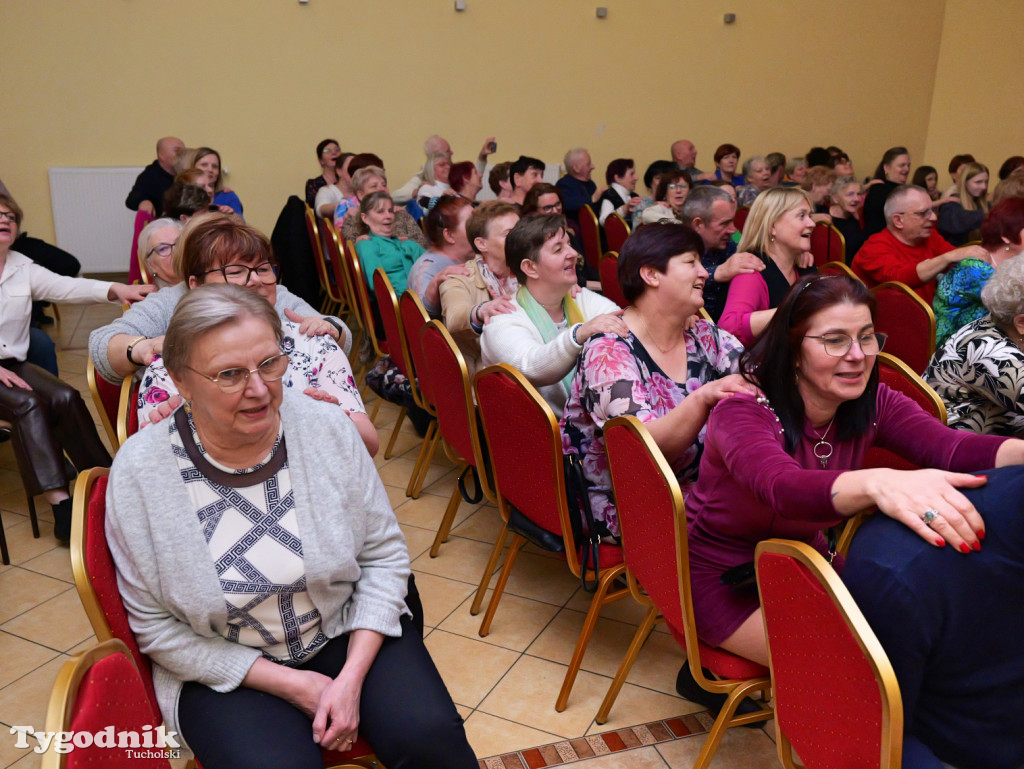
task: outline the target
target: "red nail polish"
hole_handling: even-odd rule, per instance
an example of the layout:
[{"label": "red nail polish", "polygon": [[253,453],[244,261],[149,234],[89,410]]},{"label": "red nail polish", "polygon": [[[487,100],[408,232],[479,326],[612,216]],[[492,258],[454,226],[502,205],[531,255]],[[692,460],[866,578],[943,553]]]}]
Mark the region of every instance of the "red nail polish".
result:
[{"label": "red nail polish", "polygon": [[977,552],[981,550],[981,545],[979,542],[975,542],[974,544],[973,542],[972,549]]},{"label": "red nail polish", "polygon": [[971,548],[966,543],[962,543],[959,547],[959,549],[962,553],[967,554],[971,553]]},{"label": "red nail polish", "polygon": [[940,538],[938,538],[935,544],[939,547],[945,547],[946,543],[944,539]]},{"label": "red nail polish", "polygon": [[974,477],[978,479],[983,479],[987,481],[988,477],[985,475],[975,475]]},{"label": "red nail polish", "polygon": [[975,532],[979,540],[984,541],[986,534],[985,530],[982,530]]}]

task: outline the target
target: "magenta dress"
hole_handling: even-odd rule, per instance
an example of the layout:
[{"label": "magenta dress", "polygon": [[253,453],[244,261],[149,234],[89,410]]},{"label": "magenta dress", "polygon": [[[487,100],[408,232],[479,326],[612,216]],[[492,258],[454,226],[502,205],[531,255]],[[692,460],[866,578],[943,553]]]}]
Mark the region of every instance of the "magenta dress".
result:
[{"label": "magenta dress", "polygon": [[832,506],[831,489],[836,477],[844,471],[860,469],[867,448],[882,446],[920,466],[968,473],[993,467],[998,447],[1008,438],[975,434],[947,428],[905,396],[882,385],[878,385],[876,423],[856,440],[835,441],[835,427],[827,434],[834,448],[825,470],[812,452],[817,439],[808,420],[793,456],[785,452],[780,426],[771,410],[746,394],[721,401],[711,412],[697,481],[686,499],[693,598],[698,635],[707,643],[716,647],[732,635],[760,605],[756,590],[727,587],[720,582],[721,572],[754,560],[756,543],[773,537],[805,541],[827,557],[824,529],[845,519]]}]

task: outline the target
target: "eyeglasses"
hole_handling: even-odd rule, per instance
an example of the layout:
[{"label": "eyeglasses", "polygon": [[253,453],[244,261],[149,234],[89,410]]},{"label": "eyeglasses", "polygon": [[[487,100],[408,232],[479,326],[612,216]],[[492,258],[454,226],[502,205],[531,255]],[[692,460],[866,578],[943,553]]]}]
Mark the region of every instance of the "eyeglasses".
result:
[{"label": "eyeglasses", "polygon": [[215,383],[224,392],[229,393],[238,392],[246,387],[252,374],[257,372],[264,383],[278,381],[282,379],[288,367],[290,356],[286,353],[282,353],[265,360],[254,369],[250,370],[240,367],[222,370],[213,376],[206,375],[191,367],[186,367],[208,380]]},{"label": "eyeglasses", "polygon": [[147,260],[155,252],[161,257],[166,258],[172,254],[175,244],[173,243],[162,243],[149,250],[146,255]]},{"label": "eyeglasses", "polygon": [[844,357],[852,348],[855,340],[864,355],[877,355],[883,348],[888,335],[881,333],[871,333],[860,336],[856,340],[847,334],[841,332],[817,336],[807,335],[803,338],[815,339],[822,342],[826,354],[832,357]]},{"label": "eyeglasses", "polygon": [[666,186],[668,190],[684,189],[688,189],[690,187],[684,183],[670,183]]},{"label": "eyeglasses", "polygon": [[7,211],[0,211],[0,219],[5,219],[11,222],[16,222],[17,217],[15,213]]},{"label": "eyeglasses", "polygon": [[557,203],[555,204],[542,206],[538,209],[543,213],[549,214],[552,213],[560,213],[562,210],[562,203]]},{"label": "eyeglasses", "polygon": [[898,212],[902,215],[906,216],[911,215],[924,219],[929,218],[932,213],[932,208],[931,207],[918,211],[912,211]]},{"label": "eyeglasses", "polygon": [[257,276],[258,281],[266,285],[276,283],[277,279],[276,271],[270,262],[264,262],[254,267],[250,267],[243,265],[229,265],[204,272],[204,276],[217,272],[221,274],[226,282],[244,286],[248,284],[253,273]]}]

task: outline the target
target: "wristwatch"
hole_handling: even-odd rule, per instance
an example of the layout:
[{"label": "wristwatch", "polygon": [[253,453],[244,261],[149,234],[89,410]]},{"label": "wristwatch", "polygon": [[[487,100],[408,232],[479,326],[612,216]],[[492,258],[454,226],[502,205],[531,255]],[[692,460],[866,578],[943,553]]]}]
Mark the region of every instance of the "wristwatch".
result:
[{"label": "wristwatch", "polygon": [[126,351],[126,357],[128,361],[134,365],[141,367],[145,364],[138,361],[133,358],[133,351],[135,346],[140,342],[150,338],[143,335],[132,340],[128,345]]}]

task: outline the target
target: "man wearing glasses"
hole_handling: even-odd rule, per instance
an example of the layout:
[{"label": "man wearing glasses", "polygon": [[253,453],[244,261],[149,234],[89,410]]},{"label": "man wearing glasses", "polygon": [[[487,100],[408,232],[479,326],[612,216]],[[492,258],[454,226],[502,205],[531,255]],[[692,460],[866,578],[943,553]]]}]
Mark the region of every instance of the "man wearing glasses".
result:
[{"label": "man wearing glasses", "polygon": [[965,258],[987,259],[987,252],[980,246],[967,246],[955,249],[934,229],[937,218],[926,190],[916,185],[900,185],[891,192],[884,205],[886,228],[870,237],[856,254],[851,266],[855,273],[870,287],[889,281],[900,281],[911,287],[931,306],[935,292],[935,278],[953,264]]}]

